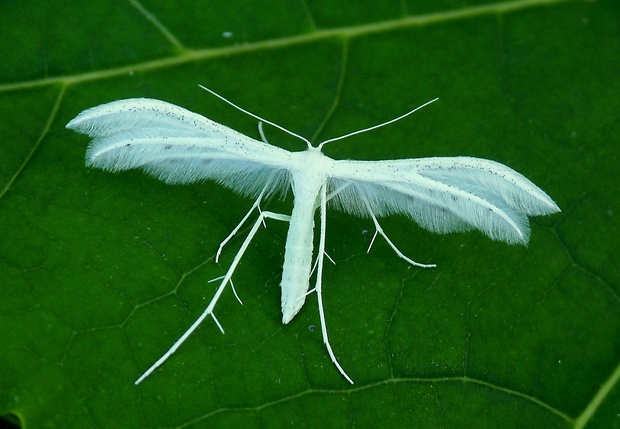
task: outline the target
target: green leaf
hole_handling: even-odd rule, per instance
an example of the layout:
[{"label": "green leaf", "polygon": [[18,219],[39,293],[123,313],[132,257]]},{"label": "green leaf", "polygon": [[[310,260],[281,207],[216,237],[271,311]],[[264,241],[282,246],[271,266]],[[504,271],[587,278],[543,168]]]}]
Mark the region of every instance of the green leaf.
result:
[{"label": "green leaf", "polygon": [[[57,3],[28,0],[0,4],[0,139],[0,413],[30,428],[251,427],[620,428],[620,304],[618,162],[620,95],[620,9],[618,1],[377,1],[373,2],[136,0]],[[148,96],[175,103],[257,138],[256,122],[198,88],[204,84],[249,110],[317,142],[388,120],[438,95],[442,100],[391,126],[326,146],[326,153],[335,159],[379,159],[467,155],[497,160],[521,172],[550,194],[564,212],[532,221],[532,238],[528,248],[491,241],[477,232],[435,236],[402,217],[385,218],[381,225],[403,252],[417,261],[437,263],[434,269],[409,268],[381,239],[365,254],[373,232],[372,221],[329,212],[327,245],[336,266],[328,265],[324,277],[324,301],[331,343],[340,362],[357,384],[350,386],[332,365],[322,342],[315,294],[289,325],[281,325],[279,286],[287,224],[270,220],[251,244],[233,279],[244,306],[227,289],[215,311],[227,334],[221,335],[212,320],[207,320],[163,366],[137,387],[133,383],[188,327],[210,301],[216,285],[207,281],[224,274],[245,234],[230,242],[219,265],[213,261],[219,244],[239,222],[253,202],[213,183],[171,187],[138,171],[112,174],[83,166],[87,139],[63,127],[83,109],[117,99]],[[268,140],[289,150],[303,150],[303,144],[267,126]],[[271,210],[289,214],[291,197],[265,205]]]}]

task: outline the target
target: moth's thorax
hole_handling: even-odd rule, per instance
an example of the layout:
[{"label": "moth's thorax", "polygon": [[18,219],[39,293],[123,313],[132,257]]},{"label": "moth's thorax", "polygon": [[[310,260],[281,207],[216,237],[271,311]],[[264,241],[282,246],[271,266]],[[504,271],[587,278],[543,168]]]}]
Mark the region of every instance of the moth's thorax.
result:
[{"label": "moth's thorax", "polygon": [[303,176],[306,181],[312,177],[313,181],[319,181],[324,182],[326,175],[334,161],[334,160],[326,156],[318,148],[310,147],[307,150],[298,152],[292,152],[292,165],[289,171],[293,177],[293,182],[296,182],[295,178]]}]

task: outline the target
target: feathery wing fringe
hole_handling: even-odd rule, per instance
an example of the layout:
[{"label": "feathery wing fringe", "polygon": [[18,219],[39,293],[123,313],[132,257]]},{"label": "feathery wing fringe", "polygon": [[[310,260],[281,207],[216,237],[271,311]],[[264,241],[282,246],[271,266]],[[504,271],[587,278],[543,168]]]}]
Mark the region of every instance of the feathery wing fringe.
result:
[{"label": "feathery wing fringe", "polygon": [[250,138],[229,128],[175,105],[158,100],[138,98],[117,101],[87,109],[67,124],[67,128],[89,135],[93,140],[86,151],[86,165],[110,171],[116,171],[140,168],[159,179],[172,184],[182,184],[211,179],[244,195],[256,196],[262,191],[266,184],[270,184],[267,194],[288,189],[289,182],[288,162],[291,152]]},{"label": "feathery wing fringe", "polygon": [[528,244],[529,236],[529,224],[527,215],[543,215],[559,211],[558,206],[539,188],[521,174],[497,162],[469,157],[435,158],[380,161],[335,161],[330,182],[332,190],[352,182],[333,198],[332,205],[341,210],[361,216],[369,216],[364,200],[370,202],[370,207],[375,215],[382,216],[399,213],[409,216],[424,228],[437,233],[445,233],[478,229],[493,239],[514,243]]}]

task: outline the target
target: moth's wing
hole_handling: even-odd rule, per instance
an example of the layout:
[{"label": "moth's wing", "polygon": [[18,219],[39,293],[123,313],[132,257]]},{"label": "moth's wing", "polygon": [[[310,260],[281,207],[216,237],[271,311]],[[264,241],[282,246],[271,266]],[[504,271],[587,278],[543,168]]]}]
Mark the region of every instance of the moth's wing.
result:
[{"label": "moth's wing", "polygon": [[175,105],[155,99],[136,98],[116,101],[85,110],[67,124],[67,128],[86,134],[93,138],[86,152],[86,165],[112,171],[118,171],[139,168],[168,183],[183,184],[207,179],[211,179],[245,195],[257,195],[268,184],[268,193],[288,188],[289,174],[287,168],[291,153],[285,150],[253,139],[202,116]]},{"label": "moth's wing", "polygon": [[377,217],[397,213],[406,214],[424,228],[434,232],[441,233],[478,229],[493,239],[514,243],[527,244],[529,237],[528,215],[547,215],[560,210],[554,201],[543,191],[521,174],[504,165],[493,161],[469,157],[429,158],[380,161],[334,161],[329,180],[330,192],[341,190],[332,198],[332,205],[346,212],[367,217],[370,209]]}]

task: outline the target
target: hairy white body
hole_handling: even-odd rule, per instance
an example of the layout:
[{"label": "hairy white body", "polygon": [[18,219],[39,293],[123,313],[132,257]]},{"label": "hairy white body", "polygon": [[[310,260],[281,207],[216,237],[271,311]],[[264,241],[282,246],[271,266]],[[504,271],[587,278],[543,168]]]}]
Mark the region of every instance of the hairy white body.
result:
[{"label": "hairy white body", "polygon": [[[295,172],[291,178],[294,200],[286,242],[281,287],[281,305],[284,325],[290,322],[303,306],[309,286],[313,249],[313,237],[315,205],[321,189],[326,182],[325,171],[328,171],[331,159],[327,158],[319,151],[313,149],[302,152],[292,153],[291,165],[296,165]],[[313,165],[312,171],[303,168],[304,165]]]},{"label": "hairy white body", "polygon": [[[375,237],[380,233],[399,256],[411,264],[423,267],[435,266],[417,263],[404,255],[383,232],[376,217],[399,213],[407,215],[428,230],[440,233],[478,229],[493,239],[514,243],[527,244],[529,237],[528,215],[546,215],[560,210],[547,194],[519,173],[497,162],[469,157],[432,158],[376,161],[333,160],[320,151],[325,144],[392,123],[435,101],[429,102],[393,120],[323,142],[315,147],[306,139],[240,108],[203,86],[206,90],[240,110],[303,140],[308,145],[305,151],[291,152],[248,137],[202,116],[166,102],[150,99],[134,99],[120,100],[85,110],[67,124],[68,128],[87,134],[93,139],[86,152],[86,165],[113,171],[139,168],[170,184],[180,184],[211,179],[240,193],[256,197],[255,203],[239,224],[221,244],[216,257],[217,261],[223,248],[257,209],[259,214],[207,308],[170,349],[136,380],[137,385],[168,359],[208,315],[223,330],[213,311],[225,287],[232,282],[233,273],[257,231],[266,218],[289,222],[281,285],[282,322],[286,324],[300,311],[309,292],[314,250],[314,219],[316,208],[320,210],[320,237],[315,261],[317,294],[323,339],[332,362],[349,382],[354,383],[340,365],[333,352],[327,334],[322,296],[322,277],[326,237],[326,209],[328,202],[337,209],[359,216],[370,217],[376,227]],[[294,202],[291,216],[260,210],[260,203],[266,196],[289,189],[293,190]]]}]

